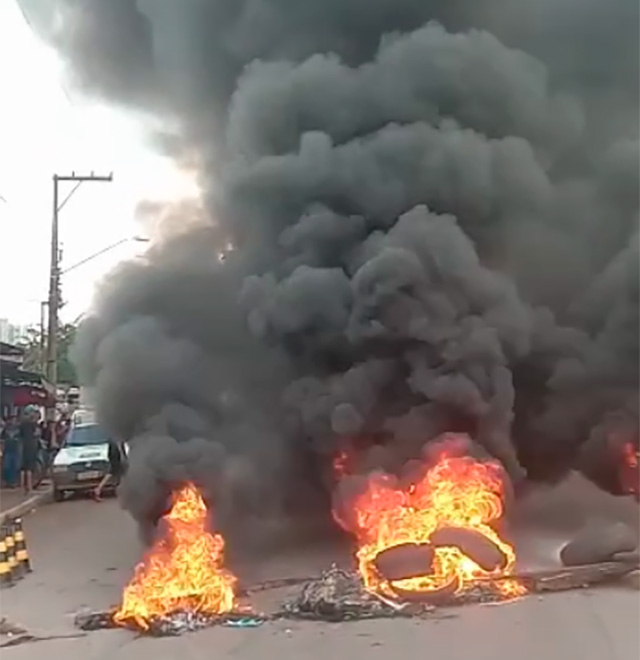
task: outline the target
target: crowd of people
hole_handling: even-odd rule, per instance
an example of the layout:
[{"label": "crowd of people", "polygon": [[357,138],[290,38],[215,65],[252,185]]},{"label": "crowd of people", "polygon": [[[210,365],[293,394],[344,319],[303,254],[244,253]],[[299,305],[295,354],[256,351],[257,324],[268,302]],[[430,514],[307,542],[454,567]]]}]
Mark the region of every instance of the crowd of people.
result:
[{"label": "crowd of people", "polygon": [[69,419],[62,418],[57,421],[44,421],[38,408],[34,406],[28,406],[19,414],[13,414],[0,422],[1,471],[2,486],[11,489],[22,487],[26,493],[30,493],[37,485],[36,476],[43,476],[51,464],[57,450],[63,442],[70,425]]}]

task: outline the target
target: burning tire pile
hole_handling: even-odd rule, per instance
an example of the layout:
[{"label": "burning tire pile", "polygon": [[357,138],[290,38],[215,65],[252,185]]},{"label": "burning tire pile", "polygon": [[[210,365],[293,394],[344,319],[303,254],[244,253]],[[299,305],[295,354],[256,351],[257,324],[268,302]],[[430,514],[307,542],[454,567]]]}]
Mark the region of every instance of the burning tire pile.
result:
[{"label": "burning tire pile", "polygon": [[[346,488],[338,486],[334,510],[337,521],[357,538],[358,567],[367,589],[396,600],[415,600],[436,603],[451,599],[479,581],[492,577],[504,578],[512,572],[516,558],[514,548],[501,537],[496,528],[502,519],[504,492],[508,478],[497,461],[479,461],[468,454],[469,439],[462,435],[448,434],[428,446],[424,459],[400,480],[389,474],[379,473],[354,483],[351,474],[341,474]],[[506,598],[524,593],[517,584],[503,580],[494,588]]]}]

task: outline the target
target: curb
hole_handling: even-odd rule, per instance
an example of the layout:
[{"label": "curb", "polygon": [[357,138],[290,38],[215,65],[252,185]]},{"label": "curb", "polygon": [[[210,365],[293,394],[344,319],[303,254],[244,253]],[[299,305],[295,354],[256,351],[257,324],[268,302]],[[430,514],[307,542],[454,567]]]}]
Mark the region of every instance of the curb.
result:
[{"label": "curb", "polygon": [[52,489],[47,490],[33,495],[26,500],[6,510],[0,512],[0,523],[5,521],[8,518],[14,518],[23,516],[42,504],[52,500]]}]

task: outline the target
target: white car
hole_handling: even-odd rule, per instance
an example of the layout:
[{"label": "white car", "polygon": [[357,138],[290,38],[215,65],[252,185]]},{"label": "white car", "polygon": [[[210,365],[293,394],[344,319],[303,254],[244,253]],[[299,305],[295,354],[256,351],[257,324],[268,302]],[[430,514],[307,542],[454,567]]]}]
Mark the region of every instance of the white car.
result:
[{"label": "white car", "polygon": [[[88,491],[94,489],[110,469],[109,460],[109,435],[97,423],[80,423],[72,425],[63,445],[57,453],[54,459],[52,468],[54,500],[59,501],[63,500],[66,493],[74,491]],[[114,488],[117,484],[109,483],[109,487]]]}]

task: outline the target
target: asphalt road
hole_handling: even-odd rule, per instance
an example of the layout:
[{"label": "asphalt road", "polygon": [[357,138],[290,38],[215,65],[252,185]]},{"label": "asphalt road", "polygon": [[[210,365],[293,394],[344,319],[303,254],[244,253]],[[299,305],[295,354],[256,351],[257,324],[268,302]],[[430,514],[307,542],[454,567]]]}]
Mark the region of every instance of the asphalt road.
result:
[{"label": "asphalt road", "polygon": [[[176,638],[152,639],[138,637],[125,630],[101,631],[70,639],[62,636],[79,633],[73,627],[73,614],[84,608],[99,610],[118,602],[120,592],[141,552],[134,525],[113,499],[99,504],[89,501],[73,501],[45,506],[25,520],[34,573],[0,595],[1,616],[28,629],[35,636],[58,638],[31,642],[1,650],[2,660],[111,660],[235,658],[242,660],[267,660],[274,659],[311,660],[333,657],[337,660],[424,658],[436,660],[556,660],[637,660],[640,650],[639,626],[640,606],[639,591],[620,587],[532,597],[508,604],[472,606],[449,610],[433,620],[394,620],[336,624],[275,622],[253,629],[214,628]],[[250,579],[312,573],[333,559],[320,548],[313,554],[283,558],[255,568]],[[255,606],[263,610],[287,595],[282,591],[262,595]]]}]

